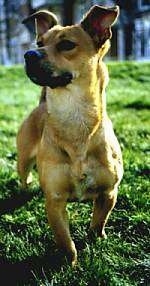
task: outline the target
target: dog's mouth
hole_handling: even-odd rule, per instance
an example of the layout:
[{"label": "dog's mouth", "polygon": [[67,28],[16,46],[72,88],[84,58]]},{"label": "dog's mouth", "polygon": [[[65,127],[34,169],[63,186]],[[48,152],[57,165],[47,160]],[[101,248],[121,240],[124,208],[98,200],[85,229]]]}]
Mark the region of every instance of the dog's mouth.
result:
[{"label": "dog's mouth", "polygon": [[59,71],[61,70],[56,71],[52,65],[47,61],[43,59],[43,55],[41,52],[35,51],[29,51],[24,55],[25,59],[25,68],[27,76],[29,77],[31,81],[38,85],[43,86],[48,86],[53,89],[59,87],[64,87],[70,83],[72,82],[73,77],[72,73],[69,72],[64,70]]}]

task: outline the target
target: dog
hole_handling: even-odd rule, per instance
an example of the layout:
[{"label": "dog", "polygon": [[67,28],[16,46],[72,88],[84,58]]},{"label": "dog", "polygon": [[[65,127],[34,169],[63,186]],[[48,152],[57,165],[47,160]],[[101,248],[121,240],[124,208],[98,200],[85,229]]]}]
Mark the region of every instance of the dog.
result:
[{"label": "dog", "polygon": [[27,76],[35,83],[44,87],[39,106],[33,110],[27,119],[22,123],[17,136],[18,160],[18,172],[22,182],[22,186],[26,189],[31,166],[36,162],[41,187],[45,193],[48,221],[53,231],[57,245],[65,251],[73,267],[77,261],[77,251],[70,234],[66,205],[68,201],[77,201],[82,202],[93,199],[93,214],[89,230],[96,232],[99,237],[106,237],[105,226],[109,216],[116,203],[118,188],[123,175],[122,155],[118,141],[114,133],[112,124],[107,114],[105,90],[108,83],[108,69],[102,60],[109,48],[109,42],[112,34],[111,29],[119,14],[119,7],[105,7],[94,5],[79,24],[63,27],[58,24],[56,16],[47,10],[39,11],[28,17],[25,21],[35,20],[37,37],[36,37],[38,48],[34,50],[29,50],[24,54]]}]

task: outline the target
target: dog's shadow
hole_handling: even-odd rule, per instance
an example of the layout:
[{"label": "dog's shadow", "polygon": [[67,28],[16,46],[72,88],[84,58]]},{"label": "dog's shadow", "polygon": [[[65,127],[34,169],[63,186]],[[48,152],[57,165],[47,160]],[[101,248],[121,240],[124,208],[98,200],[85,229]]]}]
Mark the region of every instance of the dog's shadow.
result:
[{"label": "dog's shadow", "polygon": [[[71,268],[71,265],[67,259],[64,252],[61,250],[56,248],[55,242],[51,240],[50,242],[49,240],[49,245],[42,256],[32,256],[25,259],[25,260],[14,262],[9,261],[7,258],[2,257],[2,259],[0,256],[0,273],[1,281],[5,281],[5,285],[9,285],[13,286],[20,285],[39,285],[38,282],[45,281],[49,281],[51,280],[54,273],[57,272],[61,271],[62,267],[67,267],[70,265]],[[82,241],[78,242],[80,245],[79,249],[77,250],[81,251],[85,246],[84,242]],[[42,285],[44,284],[39,284]]]},{"label": "dog's shadow", "polygon": [[9,196],[8,194],[6,198],[0,200],[0,215],[2,215],[6,213],[13,213],[14,210],[19,208],[23,206],[29,201],[31,201],[33,197],[37,194],[41,193],[41,190],[37,187],[32,189],[31,191],[27,190],[22,190],[20,186],[18,181],[13,179],[11,179],[4,185],[0,184],[0,188],[2,193],[9,192]]},{"label": "dog's shadow", "polygon": [[19,194],[13,194],[10,198],[6,198],[6,199],[0,201],[0,215],[2,215],[6,213],[11,213],[16,209],[21,207],[27,203],[28,201],[32,200],[32,199],[34,195],[33,193],[29,193],[25,191],[21,191],[23,192]]},{"label": "dog's shadow", "polygon": [[0,258],[0,273],[1,281],[5,281],[5,285],[9,285],[13,286],[20,285],[24,285],[24,283],[28,285],[38,285],[37,281],[45,278],[46,274],[55,271],[59,271],[64,263],[64,259],[63,254],[59,252],[54,248],[53,250],[47,250],[47,254],[41,257],[36,256],[27,258],[27,259],[22,261],[13,263],[8,260],[5,258]]}]

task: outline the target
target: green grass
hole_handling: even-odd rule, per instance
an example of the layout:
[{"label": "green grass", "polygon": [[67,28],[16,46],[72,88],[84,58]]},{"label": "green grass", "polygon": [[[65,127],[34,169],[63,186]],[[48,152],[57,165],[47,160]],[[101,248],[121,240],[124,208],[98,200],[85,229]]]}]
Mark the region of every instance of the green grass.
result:
[{"label": "green grass", "polygon": [[119,286],[150,285],[150,262],[148,254],[149,219],[149,208],[148,177],[150,173],[148,160],[149,144],[149,133],[150,119],[148,122],[150,102],[149,96],[150,84],[150,63],[109,63],[110,81],[107,91],[108,110],[121,145],[123,153],[125,174],[120,189],[116,206],[110,218],[106,230],[109,238],[105,241],[94,238],[91,242],[87,237],[92,205],[73,203],[68,205],[71,231],[78,250],[79,261],[77,266],[74,270],[67,264],[66,260],[56,247],[51,230],[48,226],[45,211],[43,194],[39,188],[38,181],[35,176],[33,184],[27,193],[20,189],[19,182],[16,171],[16,159],[17,159],[15,138],[19,125],[37,103],[40,93],[40,88],[31,83],[27,78],[21,66],[9,67],[0,67],[0,87],[1,93],[0,98],[1,102],[0,107],[0,231],[0,280],[4,279],[3,285],[32,285],[47,286],[62,285],[71,286],[76,285],[87,286]]}]

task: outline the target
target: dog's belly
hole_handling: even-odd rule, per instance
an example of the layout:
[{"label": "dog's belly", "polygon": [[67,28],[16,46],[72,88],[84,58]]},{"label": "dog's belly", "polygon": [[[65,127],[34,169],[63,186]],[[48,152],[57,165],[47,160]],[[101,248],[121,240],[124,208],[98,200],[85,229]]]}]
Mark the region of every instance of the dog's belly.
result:
[{"label": "dog's belly", "polygon": [[[118,180],[117,172],[116,171],[116,167],[114,166],[110,168],[110,166],[102,166],[98,160],[92,160],[92,164],[91,165],[84,162],[83,166],[83,168],[81,162],[80,165],[80,173],[74,172],[78,170],[76,168],[72,168],[71,173],[71,178],[72,182],[71,183],[72,187],[69,193],[69,197],[68,200],[71,201],[83,201],[92,200],[100,196],[103,191],[109,191],[113,189]],[[95,166],[93,166],[94,161],[95,162]]]},{"label": "dog's belly", "polygon": [[71,190],[70,194],[67,201],[70,202],[85,202],[90,201],[97,198],[100,194],[100,191],[99,187],[98,189],[87,189],[87,190],[83,192],[82,188],[77,189]]}]

